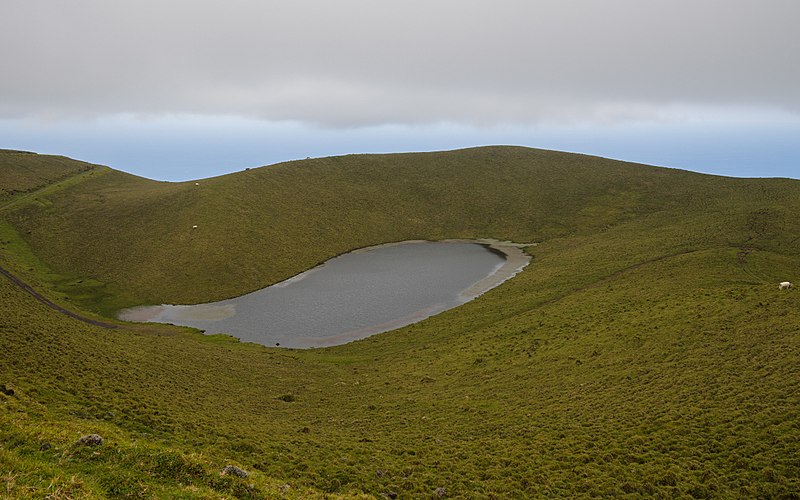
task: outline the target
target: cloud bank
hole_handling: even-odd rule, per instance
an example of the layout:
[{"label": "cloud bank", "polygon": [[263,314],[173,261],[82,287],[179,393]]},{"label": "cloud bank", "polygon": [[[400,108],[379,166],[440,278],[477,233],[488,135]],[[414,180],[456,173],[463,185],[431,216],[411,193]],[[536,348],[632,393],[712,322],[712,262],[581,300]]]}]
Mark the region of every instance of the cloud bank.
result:
[{"label": "cloud bank", "polygon": [[335,128],[388,124],[461,123],[472,125],[609,122],[632,120],[671,120],[707,110],[737,109],[800,114],[800,29],[800,3],[795,0],[739,1],[633,0],[495,1],[461,0],[378,2],[373,0],[255,1],[160,1],[110,2],[102,0],[7,0],[0,5],[0,98],[0,119],[71,120],[125,114],[148,115],[231,115],[267,121],[293,121]]}]

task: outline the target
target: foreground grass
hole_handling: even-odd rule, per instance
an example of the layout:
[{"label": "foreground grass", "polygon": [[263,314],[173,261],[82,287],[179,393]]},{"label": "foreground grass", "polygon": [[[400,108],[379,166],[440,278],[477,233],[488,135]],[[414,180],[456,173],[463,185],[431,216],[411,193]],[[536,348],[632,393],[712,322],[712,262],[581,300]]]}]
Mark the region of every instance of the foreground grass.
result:
[{"label": "foreground grass", "polygon": [[[289,483],[281,483],[256,471],[244,478],[220,473],[223,463],[202,454],[181,452],[173,447],[134,436],[106,422],[50,414],[46,407],[31,400],[22,393],[11,396],[0,395],[0,439],[0,466],[3,488],[0,493],[5,498],[77,498],[100,497],[129,498],[153,497],[176,498],[209,498],[224,497],[247,498],[315,498],[323,496],[320,492],[306,488],[293,488]],[[76,440],[88,430],[102,434],[104,443],[98,446],[81,445]]]},{"label": "foreground grass", "polygon": [[[243,273],[280,277],[357,242],[423,237],[487,236],[542,243],[528,249],[534,261],[523,273],[472,302],[409,327],[334,348],[304,351],[273,349],[156,325],[109,331],[61,317],[4,281],[0,286],[0,381],[17,392],[3,399],[1,463],[13,496],[46,495],[51,483],[89,495],[114,495],[118,483],[132,495],[233,497],[316,494],[432,496],[439,487],[450,497],[568,496],[793,497],[800,489],[800,294],[778,291],[776,282],[800,275],[800,183],[789,181],[744,181],[614,164],[610,167],[567,156],[521,150],[490,150],[423,156],[419,172],[408,158],[354,157],[355,165],[296,164],[301,180],[290,181],[295,165],[245,172],[275,187],[309,185],[304,199],[234,203],[239,176],[175,185],[130,178],[130,191],[122,191],[123,174],[110,173],[47,196],[48,206],[19,206],[5,220],[17,239],[4,247],[3,257],[49,288],[47,270],[81,275],[83,267],[63,244],[64,256],[48,251],[57,218],[77,233],[75,244],[90,230],[76,227],[99,215],[91,199],[105,194],[105,224],[128,217],[154,230],[207,205],[186,201],[196,187],[220,183],[206,200],[219,210],[227,202],[235,215],[219,215],[236,238],[226,247],[214,236],[208,246],[184,243],[190,258],[173,264],[158,264],[163,249],[119,255],[119,260],[148,274],[140,259],[151,259],[155,270],[180,281],[166,292],[148,288],[156,273],[140,278],[107,264],[94,279],[127,291],[127,300],[164,296],[203,299],[240,286]],[[69,448],[80,433],[106,432],[114,443],[97,457]],[[254,473],[254,487],[218,482],[218,469],[232,462]],[[88,244],[99,261],[122,240],[137,245],[121,228],[109,227],[108,238]],[[174,203],[175,210],[141,217],[125,210],[142,194],[157,204]],[[220,273],[219,289],[194,285],[194,258]],[[418,202],[448,210],[412,222]],[[524,187],[496,176],[526,174],[526,163],[537,165]],[[476,163],[485,152],[498,168],[486,179]],[[216,258],[235,255],[235,241],[243,250],[226,275]],[[372,225],[348,233],[360,205]],[[162,247],[175,252],[181,240],[165,231]],[[160,458],[175,465],[175,473],[155,474]],[[381,195],[399,177],[413,186]],[[268,211],[273,230],[261,229],[257,213]],[[340,208],[321,185],[335,183]],[[294,238],[287,249],[268,242],[272,238]],[[513,186],[509,197],[492,191],[494,186]],[[425,196],[413,195],[426,181],[433,187]],[[52,452],[38,451],[42,439],[54,443]],[[262,257],[250,246],[265,240]],[[491,155],[510,155],[508,167]],[[375,194],[355,196],[375,183]],[[436,191],[453,182],[453,192]],[[369,182],[355,179],[362,169]],[[475,199],[482,211],[469,211]]]}]

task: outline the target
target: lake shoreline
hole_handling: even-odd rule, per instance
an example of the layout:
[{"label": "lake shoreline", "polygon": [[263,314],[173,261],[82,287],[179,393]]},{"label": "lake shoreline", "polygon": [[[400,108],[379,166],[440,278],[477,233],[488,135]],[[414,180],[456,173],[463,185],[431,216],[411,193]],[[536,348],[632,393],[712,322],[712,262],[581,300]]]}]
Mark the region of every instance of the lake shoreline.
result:
[{"label": "lake shoreline", "polygon": [[505,262],[496,270],[491,274],[480,281],[476,283],[460,294],[464,298],[465,302],[471,300],[496,287],[507,281],[523,271],[526,266],[530,263],[531,256],[524,252],[523,248],[537,245],[534,243],[515,243],[508,241],[502,241],[490,239],[470,240],[459,240],[442,240],[445,242],[467,242],[481,244],[491,251],[500,254],[505,258]]},{"label": "lake shoreline", "polygon": [[[294,285],[326,267],[327,263],[345,255],[371,252],[376,250],[410,244],[472,244],[481,246],[487,251],[503,258],[490,273],[459,292],[455,298],[460,305],[474,299],[511,278],[523,270],[532,259],[522,249],[536,243],[516,243],[491,239],[447,239],[445,240],[409,240],[394,242],[359,248],[332,258],[314,267],[280,282],[265,287],[259,290],[271,288],[283,288]],[[215,322],[236,315],[236,304],[221,305],[216,302],[192,305],[179,305],[165,304],[133,307],[119,311],[117,315],[119,320],[137,322],[154,322],[182,324],[186,321],[206,320]],[[338,337],[344,339],[357,340],[350,337],[357,331],[344,331],[325,340],[316,339],[322,346]],[[392,324],[394,329],[403,326],[407,323],[397,323],[393,320],[383,325],[375,325],[359,329],[362,335],[376,327]],[[237,300],[250,294],[244,294],[227,300]],[[370,334],[387,331],[384,327]]]}]

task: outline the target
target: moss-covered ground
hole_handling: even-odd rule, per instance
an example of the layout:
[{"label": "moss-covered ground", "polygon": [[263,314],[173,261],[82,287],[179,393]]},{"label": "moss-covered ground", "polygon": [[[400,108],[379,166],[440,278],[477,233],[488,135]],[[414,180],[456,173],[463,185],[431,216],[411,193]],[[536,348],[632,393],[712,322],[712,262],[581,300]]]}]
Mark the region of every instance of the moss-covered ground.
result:
[{"label": "moss-covered ground", "polygon": [[[108,315],[123,304],[202,301],[233,295],[282,279],[351,248],[412,238],[489,237],[539,243],[526,249],[534,258],[523,273],[474,301],[411,326],[338,347],[303,351],[269,348],[168,326],[136,325],[110,330],[78,322],[42,305],[7,280],[0,280],[0,382],[15,393],[0,396],[0,470],[9,496],[251,497],[397,494],[402,498],[433,497],[438,487],[449,497],[492,498],[544,496],[797,497],[800,483],[800,294],[778,290],[778,281],[800,279],[800,181],[728,179],[567,154],[516,148],[482,148],[444,153],[340,157],[285,164],[189,183],[157,183],[109,170],[59,186],[35,190],[1,211],[0,262],[53,299],[83,312]],[[93,431],[108,437],[96,450],[75,447],[74,440]],[[248,480],[218,475],[226,463],[251,471]]]}]

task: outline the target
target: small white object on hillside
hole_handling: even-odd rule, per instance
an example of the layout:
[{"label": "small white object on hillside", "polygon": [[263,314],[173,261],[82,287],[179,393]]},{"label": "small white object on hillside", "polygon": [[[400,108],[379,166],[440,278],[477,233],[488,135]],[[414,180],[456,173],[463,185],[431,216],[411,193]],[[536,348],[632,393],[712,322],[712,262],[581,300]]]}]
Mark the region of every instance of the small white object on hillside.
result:
[{"label": "small white object on hillside", "polygon": [[199,186],[200,185],[198,181],[197,183],[196,181],[195,186]]},{"label": "small white object on hillside", "polygon": [[197,225],[193,225],[192,228],[195,229],[199,227]]},{"label": "small white object on hillside", "polygon": [[782,290],[786,290],[792,288],[792,283],[787,281],[783,282],[782,281],[779,285],[779,289]]}]

